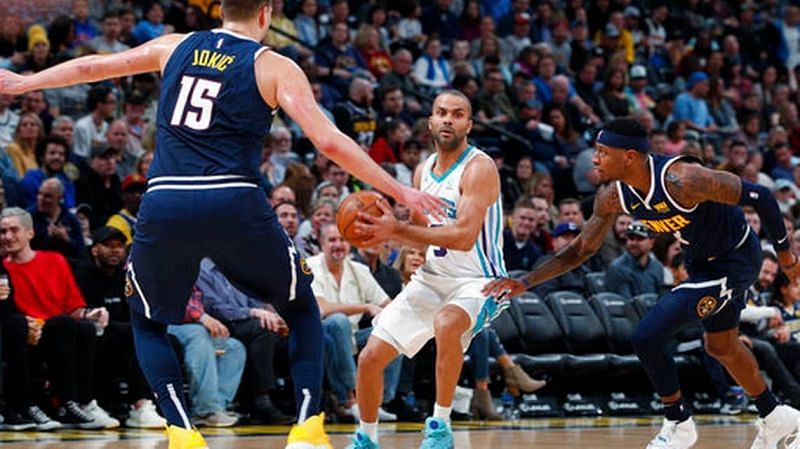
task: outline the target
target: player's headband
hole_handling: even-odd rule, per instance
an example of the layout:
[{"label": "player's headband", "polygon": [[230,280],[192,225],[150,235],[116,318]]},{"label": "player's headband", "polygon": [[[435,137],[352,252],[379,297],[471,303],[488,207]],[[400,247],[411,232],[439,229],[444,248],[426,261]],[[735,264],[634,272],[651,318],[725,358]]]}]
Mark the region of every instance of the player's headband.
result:
[{"label": "player's headband", "polygon": [[649,149],[649,139],[646,137],[638,137],[626,136],[605,130],[601,130],[596,141],[598,143],[607,146],[622,149],[631,149],[643,153],[648,153]]}]

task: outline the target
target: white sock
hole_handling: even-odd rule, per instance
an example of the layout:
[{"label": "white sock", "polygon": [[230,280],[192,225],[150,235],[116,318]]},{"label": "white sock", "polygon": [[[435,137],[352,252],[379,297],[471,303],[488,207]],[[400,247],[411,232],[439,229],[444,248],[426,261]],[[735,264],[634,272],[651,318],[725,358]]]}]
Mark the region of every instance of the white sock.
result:
[{"label": "white sock", "polygon": [[378,441],[378,422],[369,423],[362,420],[360,422],[360,430],[369,437],[372,442],[377,443]]},{"label": "white sock", "polygon": [[440,418],[444,420],[449,426],[450,423],[450,419],[452,408],[452,406],[446,407],[440,406],[437,402],[434,407],[433,416],[435,418]]}]

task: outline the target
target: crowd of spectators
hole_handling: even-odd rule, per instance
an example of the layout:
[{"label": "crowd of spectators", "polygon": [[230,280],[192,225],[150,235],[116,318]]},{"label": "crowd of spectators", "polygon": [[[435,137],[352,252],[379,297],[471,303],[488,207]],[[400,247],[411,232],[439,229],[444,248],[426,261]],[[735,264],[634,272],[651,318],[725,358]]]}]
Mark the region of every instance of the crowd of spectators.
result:
[{"label": "crowd of spectators", "polygon": [[[322,111],[400,182],[410,185],[414,169],[432,153],[428,124],[431,96],[448,87],[460,90],[472,100],[475,122],[469,139],[496,160],[507,217],[503,241],[508,270],[530,270],[538,260],[564,247],[582,230],[598,180],[592,165],[592,143],[597,130],[610,118],[633,117],[647,128],[654,154],[695,156],[704,164],[770,187],[781,207],[796,253],[800,254],[800,235],[793,233],[800,213],[800,125],[798,83],[800,72],[800,8],[789,2],[618,0],[394,0],[273,0],[272,30],[263,43],[295,60],[304,69]],[[161,77],[156,73],[0,98],[0,240],[10,291],[0,281],[5,428],[50,430],[66,425],[91,428],[163,426],[133,355],[124,267],[155,146],[155,118]],[[354,393],[356,355],[369,334],[370,319],[401,291],[425,257],[425,248],[388,243],[380,248],[354,250],[332,225],[338,204],[351,192],[366,188],[314,149],[297,125],[278,110],[261,154],[262,187],[278,218],[315,274],[315,287],[324,322],[326,383],[336,420],[358,419]],[[290,422],[274,393],[281,388],[288,328],[267,298],[250,298],[205,259],[183,323],[170,327],[186,369],[195,424],[231,426],[244,417],[269,424]],[[24,16],[15,2],[0,6],[0,67],[31,74],[80,55],[120,52],[164,34],[219,27],[219,2],[204,0],[72,0],[70,10],[47,10],[34,0]],[[587,273],[606,272],[606,288],[627,297],[662,291],[687,279],[678,235],[654,238],[646,226],[620,214],[599,253],[583,265],[533,289],[541,297],[563,289],[585,293]],[[777,268],[775,257],[768,250],[749,305],[742,314],[742,340],[751,347],[783,398],[800,404],[800,326],[794,325],[800,292]],[[513,362],[490,329],[477,337],[470,351],[474,417],[498,418],[488,388],[488,357],[497,359],[512,396],[544,387]],[[410,398],[424,365],[400,358],[386,370],[382,419],[420,419],[421,412]],[[757,213],[745,210],[750,227],[763,237]],[[408,220],[408,210],[396,203],[395,215]]]}]

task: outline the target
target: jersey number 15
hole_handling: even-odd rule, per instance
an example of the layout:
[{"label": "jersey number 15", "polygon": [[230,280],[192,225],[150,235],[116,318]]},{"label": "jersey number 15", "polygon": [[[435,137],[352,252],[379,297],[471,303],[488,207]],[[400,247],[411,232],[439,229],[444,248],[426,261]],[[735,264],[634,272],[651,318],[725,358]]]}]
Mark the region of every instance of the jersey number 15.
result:
[{"label": "jersey number 15", "polygon": [[218,82],[186,75],[181,78],[181,87],[175,107],[171,119],[170,124],[174,126],[184,125],[192,129],[200,131],[208,129],[210,125],[215,100],[219,94],[222,84]]}]

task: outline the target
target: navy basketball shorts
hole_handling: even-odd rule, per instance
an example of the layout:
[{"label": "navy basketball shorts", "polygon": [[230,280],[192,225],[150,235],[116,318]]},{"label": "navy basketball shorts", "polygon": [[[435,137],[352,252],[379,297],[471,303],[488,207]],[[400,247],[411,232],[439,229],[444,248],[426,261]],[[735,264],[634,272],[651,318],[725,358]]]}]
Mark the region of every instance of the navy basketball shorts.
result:
[{"label": "navy basketball shorts", "polygon": [[700,319],[706,332],[719,332],[737,328],[739,324],[741,310],[745,307],[747,290],[756,280],[761,267],[762,255],[760,244],[756,235],[751,231],[740,247],[723,256],[691,261],[688,267],[690,276],[688,280],[672,289],[668,294],[661,298],[653,311],[653,318],[674,321],[674,328],[681,328]]},{"label": "navy basketball shorts", "polygon": [[245,186],[199,190],[150,190],[145,195],[139,212],[135,236],[129,260],[126,292],[132,309],[155,321],[168,324],[183,323],[186,306],[199,272],[199,263],[203,257],[210,257],[230,281],[238,288],[249,295],[280,308],[295,300],[314,300],[311,290],[311,271],[297,253],[290,239],[277,220],[261,188]]}]

